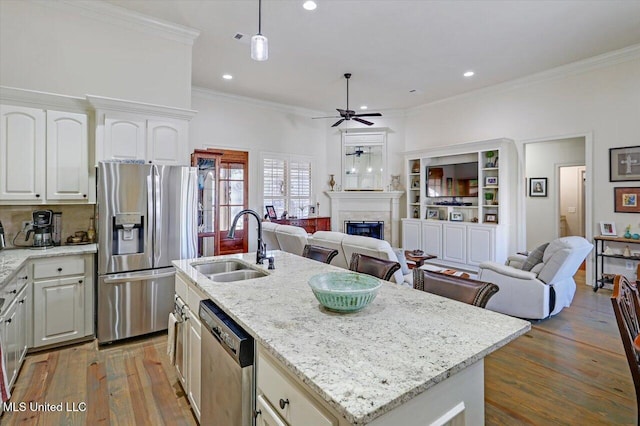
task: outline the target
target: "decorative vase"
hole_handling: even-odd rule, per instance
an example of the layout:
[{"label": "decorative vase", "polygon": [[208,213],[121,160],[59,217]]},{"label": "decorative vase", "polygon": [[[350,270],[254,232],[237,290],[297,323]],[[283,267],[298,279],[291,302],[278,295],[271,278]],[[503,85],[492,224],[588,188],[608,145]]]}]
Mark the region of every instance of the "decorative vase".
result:
[{"label": "decorative vase", "polygon": [[334,174],[330,174],[330,179],[329,183],[331,188],[331,191],[334,191],[334,187],[336,182],[335,183]]},{"label": "decorative vase", "polygon": [[626,257],[630,257],[631,255],[630,249],[629,246],[625,246],[623,253],[623,256]]},{"label": "decorative vase", "polygon": [[631,233],[627,230],[624,235],[624,238],[630,239],[632,237]]},{"label": "decorative vase", "polygon": [[635,233],[632,235],[632,239],[636,240],[640,239],[640,234],[636,233]]},{"label": "decorative vase", "polygon": [[95,234],[94,219],[92,216],[90,219],[89,227],[86,234],[87,234],[87,238],[88,242],[92,243],[95,242]]}]

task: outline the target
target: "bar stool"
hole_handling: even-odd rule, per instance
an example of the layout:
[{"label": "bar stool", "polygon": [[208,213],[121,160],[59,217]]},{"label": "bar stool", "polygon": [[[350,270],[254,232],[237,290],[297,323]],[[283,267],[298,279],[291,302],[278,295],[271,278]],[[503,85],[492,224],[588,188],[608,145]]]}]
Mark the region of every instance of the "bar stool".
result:
[{"label": "bar stool", "polygon": [[308,258],[321,262],[328,264],[331,262],[334,257],[338,254],[338,250],[326,248],[325,247],[307,244],[303,250],[302,256]]},{"label": "bar stool", "polygon": [[351,259],[349,267],[351,271],[359,272],[373,276],[383,280],[389,281],[395,272],[400,269],[401,265],[397,262],[369,256],[359,253],[353,253]]},{"label": "bar stool", "polygon": [[483,308],[485,308],[490,298],[500,290],[496,284],[441,273],[418,269],[414,269],[414,288],[420,290]]}]

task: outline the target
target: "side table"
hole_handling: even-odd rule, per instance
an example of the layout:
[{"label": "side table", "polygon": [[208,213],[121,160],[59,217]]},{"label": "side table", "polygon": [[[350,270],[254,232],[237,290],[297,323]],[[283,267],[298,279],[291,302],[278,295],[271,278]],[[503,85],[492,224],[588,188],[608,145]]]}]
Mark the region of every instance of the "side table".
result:
[{"label": "side table", "polygon": [[409,250],[405,250],[404,255],[405,253],[405,258],[410,261],[415,262],[415,267],[419,267],[423,265],[426,260],[437,258],[437,256],[436,255],[426,254],[427,253],[420,255],[413,254],[413,252]]}]

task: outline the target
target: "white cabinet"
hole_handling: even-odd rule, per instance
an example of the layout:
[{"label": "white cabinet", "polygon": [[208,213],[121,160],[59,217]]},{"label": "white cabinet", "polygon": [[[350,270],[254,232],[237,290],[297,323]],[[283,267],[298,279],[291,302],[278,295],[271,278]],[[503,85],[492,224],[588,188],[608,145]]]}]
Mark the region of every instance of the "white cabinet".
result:
[{"label": "white cabinet", "polygon": [[88,143],[88,133],[87,114],[81,114],[48,110],[47,115],[47,197],[47,201],[74,200],[87,200],[89,192]]},{"label": "white cabinet", "polygon": [[442,252],[442,259],[448,261],[464,264],[466,263],[467,238],[466,227],[464,224],[452,224],[448,223],[443,225],[443,230],[442,235],[443,239]]},{"label": "white cabinet", "polygon": [[256,393],[261,405],[263,415],[258,416],[256,424],[277,425],[287,424],[291,426],[303,425],[308,426],[338,426],[338,420],[309,393],[272,358],[266,352],[263,348],[259,346],[258,351],[256,385],[257,389]]},{"label": "white cabinet", "polygon": [[28,342],[28,327],[30,323],[28,319],[30,301],[29,296],[31,290],[27,267],[23,267],[13,279],[3,288],[3,297],[7,305],[3,307],[0,317],[0,338],[3,344],[2,356],[6,367],[7,382],[10,389],[14,384],[26,354]]},{"label": "white cabinet", "polygon": [[39,347],[71,341],[93,334],[93,255],[77,256],[67,256],[33,260],[33,347]]},{"label": "white cabinet", "polygon": [[27,201],[37,203],[68,201],[89,201],[88,134],[87,114],[83,114],[6,105],[0,105],[2,120],[0,124],[0,175],[4,177],[0,181],[0,201]]},{"label": "white cabinet", "polygon": [[191,119],[196,113],[195,111],[157,105],[144,104],[130,101],[91,96],[87,96],[87,100],[96,109],[96,163],[103,160],[117,159],[126,160],[142,160],[149,163],[172,165],[190,165],[189,151],[188,126]]},{"label": "white cabinet", "polygon": [[402,219],[402,247],[406,250],[411,250],[418,249],[422,247],[421,238],[421,220]]},{"label": "white cabinet", "polygon": [[46,112],[41,109],[4,105],[0,105],[0,177],[0,200],[19,201],[39,201],[44,199],[45,193],[45,161],[46,127]]},{"label": "white cabinet", "polygon": [[495,240],[496,227],[478,225],[474,226],[470,224],[467,228],[467,238],[468,242],[467,263],[471,265],[479,266],[482,262],[489,261],[493,261],[495,258]]},{"label": "white cabinet", "polygon": [[286,422],[276,413],[275,409],[272,408],[270,404],[263,395],[258,395],[256,402],[256,426],[288,426]]},{"label": "white cabinet", "polygon": [[180,297],[185,304],[182,310],[183,314],[181,317],[183,322],[179,325],[176,337],[177,341],[176,358],[175,367],[196,418],[200,421],[201,393],[201,324],[198,314],[200,301],[206,297],[191,281],[182,277],[180,273],[176,273],[175,280],[175,287],[176,295]]},{"label": "white cabinet", "polygon": [[422,221],[421,232],[421,244],[419,247],[426,253],[434,255],[441,259],[443,250],[442,241],[442,224],[440,223],[428,221]]}]

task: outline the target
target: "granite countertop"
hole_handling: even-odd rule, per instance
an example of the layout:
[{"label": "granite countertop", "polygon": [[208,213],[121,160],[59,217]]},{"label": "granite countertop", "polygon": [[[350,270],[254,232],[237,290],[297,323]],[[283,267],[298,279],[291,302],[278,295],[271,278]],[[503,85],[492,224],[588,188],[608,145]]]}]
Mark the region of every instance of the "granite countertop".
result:
[{"label": "granite countertop", "polygon": [[44,249],[20,248],[5,249],[0,251],[0,287],[8,280],[11,279],[14,275],[27,260],[37,258],[71,255],[97,253],[97,244],[85,244],[83,245],[61,246]]},{"label": "granite countertop", "polygon": [[214,283],[196,271],[190,264],[221,258],[237,258],[255,266],[255,253],[177,261],[173,264],[183,272],[244,328],[294,375],[298,377],[351,424],[366,424],[486,356],[529,330],[528,322],[391,283],[385,283],[372,303],[360,312],[348,314],[333,313],[324,309],[315,298],[306,281],[316,273],[345,270],[281,251],[274,251],[276,269],[266,277],[231,283]]}]

